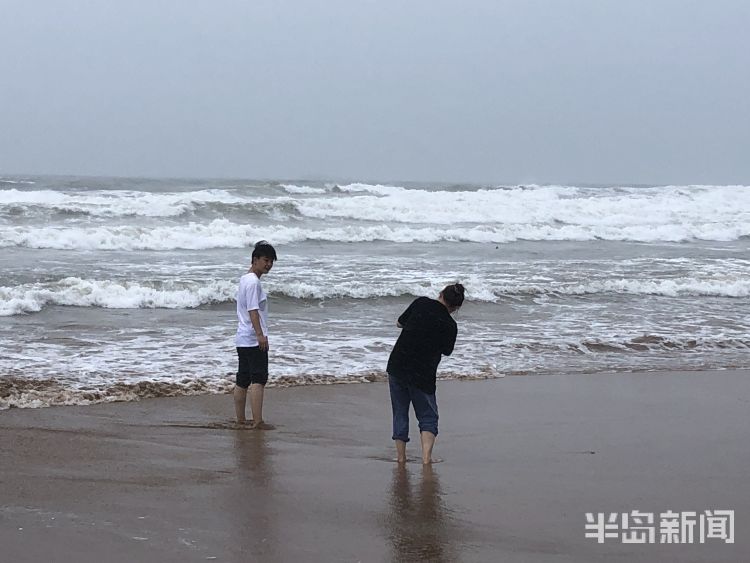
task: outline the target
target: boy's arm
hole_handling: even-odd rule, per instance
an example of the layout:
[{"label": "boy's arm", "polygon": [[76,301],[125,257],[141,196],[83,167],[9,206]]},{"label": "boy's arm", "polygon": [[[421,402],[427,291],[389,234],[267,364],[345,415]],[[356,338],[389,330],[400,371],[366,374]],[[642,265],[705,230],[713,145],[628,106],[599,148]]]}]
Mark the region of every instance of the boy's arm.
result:
[{"label": "boy's arm", "polygon": [[258,310],[256,309],[248,311],[251,323],[254,329],[259,345],[259,349],[262,351],[267,351],[269,347],[268,346],[268,340],[267,336],[263,334]]},{"label": "boy's arm", "polygon": [[259,349],[262,351],[268,351],[268,338],[263,333],[259,313],[261,290],[259,282],[248,285],[246,302],[247,302],[249,318],[255,332],[259,345]]}]

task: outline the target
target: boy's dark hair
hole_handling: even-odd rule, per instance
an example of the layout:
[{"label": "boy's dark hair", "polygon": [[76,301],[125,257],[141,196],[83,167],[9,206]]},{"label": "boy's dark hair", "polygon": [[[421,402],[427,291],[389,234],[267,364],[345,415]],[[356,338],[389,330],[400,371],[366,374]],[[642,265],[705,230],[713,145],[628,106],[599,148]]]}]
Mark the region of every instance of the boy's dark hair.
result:
[{"label": "boy's dark hair", "polygon": [[252,255],[252,259],[254,260],[257,258],[266,257],[276,261],[277,257],[276,252],[273,246],[265,240],[261,240],[256,243],[253,250]]},{"label": "boy's dark hair", "polygon": [[443,289],[442,294],[444,300],[447,305],[458,308],[463,304],[464,299],[465,289],[463,285],[459,283],[455,283],[447,286]]}]

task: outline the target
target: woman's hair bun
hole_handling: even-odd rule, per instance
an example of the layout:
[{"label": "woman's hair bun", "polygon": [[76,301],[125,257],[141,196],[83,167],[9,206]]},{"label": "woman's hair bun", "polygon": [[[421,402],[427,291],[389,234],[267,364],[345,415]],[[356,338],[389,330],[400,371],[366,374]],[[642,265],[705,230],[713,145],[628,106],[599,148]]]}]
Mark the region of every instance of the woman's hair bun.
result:
[{"label": "woman's hair bun", "polygon": [[465,295],[465,289],[463,285],[458,282],[454,284],[446,286],[442,292],[443,299],[450,307],[460,307],[463,303]]}]

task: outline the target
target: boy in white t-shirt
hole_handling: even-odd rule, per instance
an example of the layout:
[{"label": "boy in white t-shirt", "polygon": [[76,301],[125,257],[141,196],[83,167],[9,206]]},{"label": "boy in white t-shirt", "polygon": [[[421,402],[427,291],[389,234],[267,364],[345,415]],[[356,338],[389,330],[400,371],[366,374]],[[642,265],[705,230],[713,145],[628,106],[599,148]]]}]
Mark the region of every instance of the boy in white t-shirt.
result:
[{"label": "boy in white t-shirt", "polygon": [[248,390],[249,387],[252,416],[251,428],[268,429],[272,427],[264,422],[262,413],[264,393],[264,387],[268,379],[268,336],[267,321],[268,311],[267,296],[260,283],[261,275],[269,273],[277,256],[275,250],[267,241],[260,241],[253,247],[251,268],[240,279],[236,302],[237,306],[238,326],[235,338],[239,363],[234,391],[234,401],[237,424],[246,424],[245,410]]}]

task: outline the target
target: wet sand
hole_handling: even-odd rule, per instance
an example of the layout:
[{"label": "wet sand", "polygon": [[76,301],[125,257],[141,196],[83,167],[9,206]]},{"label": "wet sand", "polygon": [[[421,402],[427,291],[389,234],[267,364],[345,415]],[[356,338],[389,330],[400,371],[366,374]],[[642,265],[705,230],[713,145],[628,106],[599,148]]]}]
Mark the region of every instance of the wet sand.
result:
[{"label": "wet sand", "polygon": [[[411,462],[402,470],[392,461],[387,384],[380,383],[268,389],[267,418],[278,427],[271,432],[228,429],[232,405],[230,395],[155,399],[138,402],[0,412],[0,556],[3,561],[131,562],[136,561],[496,561],[543,562],[628,561],[733,562],[750,561],[750,499],[747,478],[750,461],[750,373],[746,372],[681,373],[510,377],[501,380],[440,382],[441,433],[434,453],[445,461],[425,470],[418,461],[417,440],[410,443]],[[603,544],[584,537],[585,512],[671,511],[735,510],[735,544],[713,539],[702,545],[624,544],[612,539]]]}]

